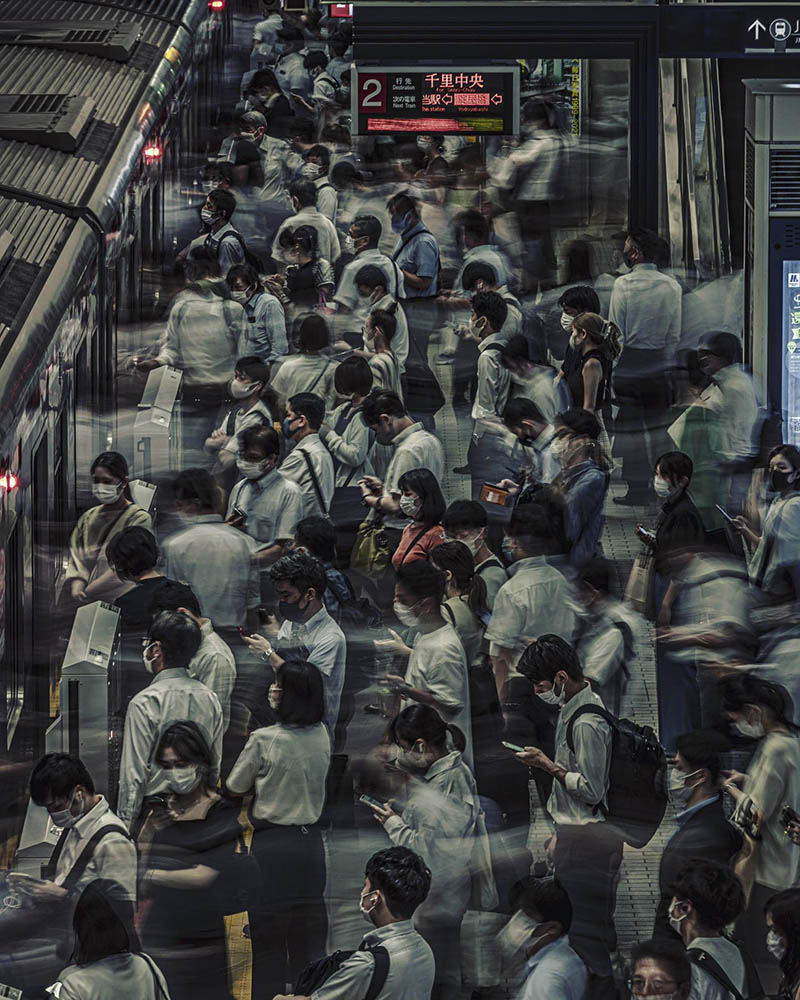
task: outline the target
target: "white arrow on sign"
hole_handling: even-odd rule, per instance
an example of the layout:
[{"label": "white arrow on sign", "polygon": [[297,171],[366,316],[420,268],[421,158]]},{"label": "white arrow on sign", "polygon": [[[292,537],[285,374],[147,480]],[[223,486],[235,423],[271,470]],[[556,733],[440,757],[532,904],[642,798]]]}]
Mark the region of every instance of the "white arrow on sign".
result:
[{"label": "white arrow on sign", "polygon": [[762,31],[766,31],[766,27],[760,20],[756,19],[746,30],[754,32],[755,40],[758,41]]}]

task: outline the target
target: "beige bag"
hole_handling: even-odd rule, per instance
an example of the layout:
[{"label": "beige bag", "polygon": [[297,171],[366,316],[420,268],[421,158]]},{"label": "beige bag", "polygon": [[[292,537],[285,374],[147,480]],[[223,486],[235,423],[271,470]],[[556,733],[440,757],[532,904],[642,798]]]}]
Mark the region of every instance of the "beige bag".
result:
[{"label": "beige bag", "polygon": [[654,562],[652,553],[647,547],[643,547],[639,554],[634,560],[625,590],[625,600],[637,611],[649,619],[654,620],[656,615],[654,588]]}]

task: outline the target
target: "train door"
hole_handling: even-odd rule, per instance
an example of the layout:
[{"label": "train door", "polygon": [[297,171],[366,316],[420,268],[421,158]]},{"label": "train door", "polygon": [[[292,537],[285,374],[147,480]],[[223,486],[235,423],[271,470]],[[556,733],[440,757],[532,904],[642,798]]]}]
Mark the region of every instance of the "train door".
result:
[{"label": "train door", "polygon": [[25,697],[26,714],[32,725],[34,758],[44,753],[44,732],[52,715],[51,698],[54,692],[50,684],[50,663],[53,641],[50,629],[42,627],[43,623],[52,621],[53,585],[53,513],[51,507],[49,435],[46,429],[34,446],[31,457],[31,475],[29,501],[31,552],[30,559],[30,587],[31,599],[29,629],[29,661],[32,668],[27,672]]}]

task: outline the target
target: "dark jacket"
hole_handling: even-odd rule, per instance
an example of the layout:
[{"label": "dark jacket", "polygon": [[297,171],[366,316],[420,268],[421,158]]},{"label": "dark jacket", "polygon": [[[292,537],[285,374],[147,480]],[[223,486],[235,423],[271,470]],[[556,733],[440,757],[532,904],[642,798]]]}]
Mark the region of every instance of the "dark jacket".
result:
[{"label": "dark jacket", "polygon": [[656,538],[654,549],[655,571],[664,576],[669,576],[667,558],[672,552],[679,551],[688,547],[702,544],[705,540],[705,529],[699,512],[687,491],[683,490],[675,499],[667,501],[663,506],[656,527]]},{"label": "dark jacket", "polygon": [[726,819],[723,810],[721,796],[690,816],[677,830],[666,845],[662,855],[659,873],[660,900],[657,908],[653,933],[653,938],[680,940],[669,925],[668,913],[673,895],[672,886],[678,873],[685,863],[692,859],[699,858],[729,865],[742,846],[742,833]]}]

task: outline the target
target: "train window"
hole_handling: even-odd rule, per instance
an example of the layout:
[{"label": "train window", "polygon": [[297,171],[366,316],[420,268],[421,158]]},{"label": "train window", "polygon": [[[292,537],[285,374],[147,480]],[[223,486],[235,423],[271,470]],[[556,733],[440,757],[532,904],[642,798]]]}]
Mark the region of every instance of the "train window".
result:
[{"label": "train window", "polygon": [[19,546],[19,523],[15,523],[9,533],[3,559],[4,566],[3,583],[4,587],[3,602],[3,625],[2,683],[3,703],[1,707],[6,749],[10,748],[23,700],[24,659],[22,647],[23,621],[23,587],[22,583]]}]

